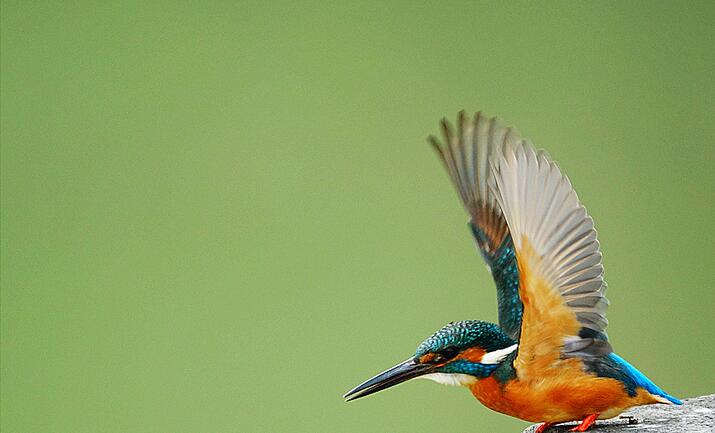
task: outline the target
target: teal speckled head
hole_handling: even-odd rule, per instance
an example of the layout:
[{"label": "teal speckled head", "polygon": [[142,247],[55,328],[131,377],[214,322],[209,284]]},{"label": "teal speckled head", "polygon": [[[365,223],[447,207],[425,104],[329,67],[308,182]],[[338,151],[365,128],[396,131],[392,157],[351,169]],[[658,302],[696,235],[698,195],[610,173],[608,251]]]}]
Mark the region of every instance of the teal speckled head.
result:
[{"label": "teal speckled head", "polygon": [[396,366],[381,373],[356,387],[345,395],[346,400],[353,400],[393,386],[413,378],[422,377],[444,384],[455,385],[469,385],[477,380],[491,375],[504,376],[496,371],[510,356],[516,353],[517,343],[506,335],[496,324],[473,320],[450,323],[445,326],[421,343],[412,357]]},{"label": "teal speckled head", "polygon": [[460,352],[473,347],[483,348],[485,352],[490,352],[513,345],[515,342],[504,333],[496,324],[475,320],[462,321],[450,323],[439,330],[420,344],[415,353],[415,358],[419,358],[429,353],[441,353],[446,351],[455,355]]},{"label": "teal speckled head", "polygon": [[[434,373],[463,374],[479,378],[487,377],[499,366],[499,362],[509,353],[508,348],[516,349],[515,342],[504,333],[496,324],[474,320],[449,323],[419,345],[413,358],[415,363],[429,363],[435,365]],[[449,378],[438,375],[427,377],[442,382]]]}]

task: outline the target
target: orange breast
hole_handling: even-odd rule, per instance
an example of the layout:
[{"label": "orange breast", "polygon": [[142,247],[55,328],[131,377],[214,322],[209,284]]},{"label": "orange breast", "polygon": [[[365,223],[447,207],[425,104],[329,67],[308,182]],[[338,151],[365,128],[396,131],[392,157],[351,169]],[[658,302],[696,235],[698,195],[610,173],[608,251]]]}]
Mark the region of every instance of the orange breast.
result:
[{"label": "orange breast", "polygon": [[469,387],[474,396],[490,409],[531,422],[562,422],[582,419],[591,414],[599,414],[601,419],[615,417],[629,407],[657,402],[657,400],[641,388],[635,397],[629,396],[620,382],[614,379],[597,377],[583,371],[581,361],[577,359],[568,359],[559,361],[537,378],[528,380],[515,379],[503,385],[491,377],[479,380]]}]

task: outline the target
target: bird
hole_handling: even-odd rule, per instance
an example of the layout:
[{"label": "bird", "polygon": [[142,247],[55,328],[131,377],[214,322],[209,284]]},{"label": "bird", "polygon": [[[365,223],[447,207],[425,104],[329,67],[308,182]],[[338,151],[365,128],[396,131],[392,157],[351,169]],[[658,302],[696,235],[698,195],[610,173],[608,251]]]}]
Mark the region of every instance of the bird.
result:
[{"label": "bird", "polygon": [[477,248],[496,285],[499,324],[478,320],[468,320],[449,323],[424,340],[408,359],[358,385],[343,396],[348,402],[417,378],[426,378],[442,384],[466,387],[485,406],[495,411],[530,422],[540,423],[535,432],[542,433],[559,423],[580,422],[569,431],[586,431],[599,419],[614,418],[630,407],[649,404],[682,404],[681,400],[666,393],[632,365],[614,352],[606,333],[608,300],[605,295],[607,286],[603,276],[602,255],[593,220],[579,200],[571,183],[545,150],[536,150],[531,141],[497,117],[489,117],[480,111],[471,116],[462,111],[457,115],[456,128],[446,119],[441,120],[441,140],[432,135],[427,138],[441,160],[469,217],[468,226]]}]

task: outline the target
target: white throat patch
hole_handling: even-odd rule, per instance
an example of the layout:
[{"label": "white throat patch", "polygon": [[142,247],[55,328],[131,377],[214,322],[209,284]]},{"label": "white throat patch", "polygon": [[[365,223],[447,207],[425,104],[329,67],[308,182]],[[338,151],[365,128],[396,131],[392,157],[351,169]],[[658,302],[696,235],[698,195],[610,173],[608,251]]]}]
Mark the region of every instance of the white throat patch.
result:
[{"label": "white throat patch", "polygon": [[472,384],[476,382],[477,378],[473,376],[465,374],[457,373],[431,373],[418,377],[426,379],[442,384],[452,386],[467,386]]}]

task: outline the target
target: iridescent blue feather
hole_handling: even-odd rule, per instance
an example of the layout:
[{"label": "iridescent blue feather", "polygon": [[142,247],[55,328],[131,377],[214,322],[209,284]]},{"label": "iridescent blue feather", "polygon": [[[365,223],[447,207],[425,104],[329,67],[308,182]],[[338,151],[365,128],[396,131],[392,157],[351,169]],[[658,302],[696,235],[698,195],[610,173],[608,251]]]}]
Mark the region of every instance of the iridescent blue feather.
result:
[{"label": "iridescent blue feather", "polygon": [[626,374],[635,382],[635,384],[639,387],[644,389],[654,395],[660,396],[677,405],[681,405],[682,401],[666,393],[632,365],[622,358],[614,353],[612,353],[607,356],[625,369]]},{"label": "iridescent blue feather", "polygon": [[[523,306],[519,294],[519,276],[516,258],[511,237],[507,234],[499,247],[492,253],[482,249],[482,256],[489,267],[497,289],[499,326],[511,337],[518,340],[520,333]],[[474,224],[470,223],[470,227],[477,243],[481,244],[480,239],[484,235]]]}]

